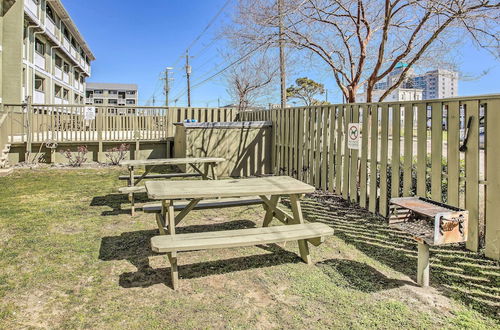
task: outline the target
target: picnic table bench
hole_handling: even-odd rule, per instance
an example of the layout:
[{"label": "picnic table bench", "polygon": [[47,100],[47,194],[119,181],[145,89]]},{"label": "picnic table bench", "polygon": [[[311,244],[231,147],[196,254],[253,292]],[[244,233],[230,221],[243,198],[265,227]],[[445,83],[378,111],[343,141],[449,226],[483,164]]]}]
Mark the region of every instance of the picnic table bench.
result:
[{"label": "picnic table bench", "polygon": [[[153,179],[164,178],[166,179],[180,177],[200,177],[204,180],[217,180],[216,166],[220,163],[225,161],[225,158],[207,157],[200,157],[198,158],[181,158],[159,159],[131,160],[122,161],[120,165],[127,168],[130,174],[128,175],[119,176],[119,180],[128,180],[128,186],[126,187],[118,188],[120,193],[128,194],[131,205],[131,215],[135,215],[135,204],[134,193],[140,193],[145,192],[144,186],[137,186],[143,179]],[[182,165],[189,165],[197,173],[185,173],[149,174],[156,166],[167,166],[169,165],[175,166]],[[135,168],[140,166],[146,167],[144,173],[140,175],[134,175]],[[199,165],[204,165],[202,170]]]},{"label": "picnic table bench", "polygon": [[[149,198],[161,200],[161,211],[155,215],[160,234],[151,239],[152,250],[156,252],[166,252],[171,265],[171,276],[173,288],[177,289],[179,281],[178,277],[177,252],[203,249],[211,249],[248,246],[298,240],[300,257],[308,264],[312,263],[309,253],[308,242],[316,246],[322,243],[326,237],[333,235],[333,229],[326,224],[316,223],[305,223],[302,213],[299,199],[305,194],[314,192],[315,188],[309,185],[292,178],[284,176],[273,177],[223,180],[213,181],[209,183],[191,180],[166,182],[162,181],[150,181],[145,184]],[[256,228],[187,234],[176,234],[175,227],[200,203],[204,200],[218,198],[223,202],[225,198],[244,198],[258,195],[264,205],[265,214],[262,228]],[[282,196],[289,196],[292,214],[288,213],[277,206]],[[176,204],[180,200],[191,200],[176,216]],[[269,227],[269,223],[275,218],[282,222],[286,225]]]}]

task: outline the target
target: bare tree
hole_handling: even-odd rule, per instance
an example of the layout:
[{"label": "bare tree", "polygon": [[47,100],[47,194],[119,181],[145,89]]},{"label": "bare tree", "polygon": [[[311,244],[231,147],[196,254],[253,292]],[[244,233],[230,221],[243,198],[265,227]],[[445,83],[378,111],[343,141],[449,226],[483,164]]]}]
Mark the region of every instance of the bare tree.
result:
[{"label": "bare tree", "polygon": [[[397,77],[392,79],[379,101],[383,100],[407,78],[409,73],[416,68],[433,67],[440,61],[450,60],[450,54],[462,40],[469,38],[477,45],[489,50],[495,57],[499,57],[500,33],[499,22],[500,2],[488,0],[285,0],[284,31],[288,46],[312,52],[328,65],[338,86],[349,102],[355,102],[357,93],[363,85],[366,89],[368,103],[372,101],[372,93],[377,83],[386,79],[399,63],[407,64]],[[276,45],[278,24],[275,0],[241,0],[234,21],[233,36],[244,45],[255,44],[267,39],[270,46]]]},{"label": "bare tree", "polygon": [[274,63],[277,59],[266,52],[260,52],[248,57],[243,60],[229,69],[226,75],[228,82],[228,93],[237,101],[239,111],[244,110],[255,103],[260,97],[266,94],[269,89],[264,90],[264,87],[268,87],[278,75],[279,67]]}]

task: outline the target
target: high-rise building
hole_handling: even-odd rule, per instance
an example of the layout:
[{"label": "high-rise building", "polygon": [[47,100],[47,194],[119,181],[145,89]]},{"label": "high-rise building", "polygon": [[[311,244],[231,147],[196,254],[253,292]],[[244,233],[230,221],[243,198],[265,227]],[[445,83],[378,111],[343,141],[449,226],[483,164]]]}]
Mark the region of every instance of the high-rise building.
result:
[{"label": "high-rise building", "polygon": [[441,69],[436,69],[438,70],[429,71],[422,75],[413,76],[413,83],[414,87],[423,89],[424,93],[424,99],[438,99],[454,97],[458,97],[458,72]]},{"label": "high-rise building", "polygon": [[138,104],[138,86],[134,84],[100,83],[87,83],[86,90],[86,104],[89,105],[113,107],[114,106],[134,106]]},{"label": "high-rise building", "polygon": [[85,104],[85,83],[91,72],[90,64],[95,58],[93,54],[66,10],[60,0],[0,0],[0,102],[7,103],[22,103],[27,96],[31,97],[33,103],[58,104]]},{"label": "high-rise building", "polygon": [[[458,72],[441,69],[426,72],[418,76],[411,67],[406,73],[406,77],[396,90],[391,93],[385,100],[387,101],[391,100],[399,101],[408,100],[431,99],[438,99],[454,97],[458,96]],[[375,101],[381,95],[398,80],[402,72],[408,66],[403,63],[399,63],[391,73],[384,80],[377,83],[374,88],[372,97]],[[361,93],[361,100],[363,98]]]}]

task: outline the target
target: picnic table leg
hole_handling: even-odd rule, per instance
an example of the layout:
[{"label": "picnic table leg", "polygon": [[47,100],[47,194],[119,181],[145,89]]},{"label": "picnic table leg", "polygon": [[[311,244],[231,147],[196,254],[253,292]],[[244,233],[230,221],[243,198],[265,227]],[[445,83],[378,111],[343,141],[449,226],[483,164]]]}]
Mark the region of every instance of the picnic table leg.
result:
[{"label": "picnic table leg", "polygon": [[271,201],[271,205],[269,207],[268,205],[264,203],[264,208],[266,211],[265,217],[264,218],[263,227],[268,227],[271,221],[273,220],[274,216],[274,210],[276,207],[279,201],[279,196],[271,196],[270,203]]},{"label": "picnic table leg", "polygon": [[211,180],[211,178],[207,176],[207,171],[201,171],[196,164],[192,163],[189,163],[189,164],[197,173],[201,175],[203,181],[204,180]]},{"label": "picnic table leg", "polygon": [[[134,168],[135,167],[131,166],[129,168],[129,176],[130,174],[129,181],[129,187],[135,186]],[[128,196],[131,203],[131,216],[134,216],[135,214],[135,204],[134,195],[132,191]]]},{"label": "picnic table leg", "polygon": [[215,163],[211,163],[211,171],[212,179],[214,180],[218,180],[217,171],[216,173],[216,168],[217,164]]},{"label": "picnic table leg", "polygon": [[[289,196],[294,219],[296,224],[297,223],[303,224],[304,222],[303,216],[299,199],[299,195],[293,194]],[[307,240],[299,240],[298,242],[300,255],[304,262],[310,265],[312,262],[309,252],[309,249]]]},{"label": "picnic table leg", "polygon": [[[167,231],[170,236],[175,236],[175,222],[174,201],[172,200],[168,201],[163,201],[162,208],[166,208],[166,213],[168,224]],[[178,288],[179,284],[178,272],[177,257],[177,253],[178,252],[175,251],[167,253],[171,266],[171,276],[172,286],[175,291]]]}]

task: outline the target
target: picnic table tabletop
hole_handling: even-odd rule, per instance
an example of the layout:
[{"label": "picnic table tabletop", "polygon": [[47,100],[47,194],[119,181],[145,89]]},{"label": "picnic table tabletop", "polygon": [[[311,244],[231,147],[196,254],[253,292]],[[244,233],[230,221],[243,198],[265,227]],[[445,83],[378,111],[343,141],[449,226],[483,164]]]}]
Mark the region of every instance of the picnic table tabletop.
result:
[{"label": "picnic table tabletop", "polygon": [[196,180],[168,181],[150,181],[145,184],[149,198],[160,200],[189,199],[217,198],[218,197],[241,197],[267,195],[275,196],[282,195],[302,194],[311,193],[315,191],[314,187],[293,178],[285,176],[274,176],[272,177],[220,180],[211,181],[209,182]]},{"label": "picnic table tabletop", "polygon": [[199,164],[208,163],[220,163],[226,161],[224,158],[214,157],[199,157],[197,158],[179,158],[157,159],[133,160],[126,160],[121,162],[121,166],[141,166],[162,165],[185,165],[195,163]]}]

